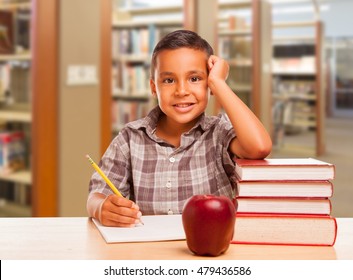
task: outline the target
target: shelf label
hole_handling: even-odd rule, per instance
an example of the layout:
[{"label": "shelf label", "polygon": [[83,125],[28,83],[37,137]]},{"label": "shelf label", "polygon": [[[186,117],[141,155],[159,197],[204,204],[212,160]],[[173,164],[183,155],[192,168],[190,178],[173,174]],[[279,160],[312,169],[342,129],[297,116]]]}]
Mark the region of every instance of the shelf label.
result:
[{"label": "shelf label", "polygon": [[94,65],[69,65],[67,71],[67,85],[71,86],[90,85],[94,85],[98,84],[97,71],[97,67]]}]

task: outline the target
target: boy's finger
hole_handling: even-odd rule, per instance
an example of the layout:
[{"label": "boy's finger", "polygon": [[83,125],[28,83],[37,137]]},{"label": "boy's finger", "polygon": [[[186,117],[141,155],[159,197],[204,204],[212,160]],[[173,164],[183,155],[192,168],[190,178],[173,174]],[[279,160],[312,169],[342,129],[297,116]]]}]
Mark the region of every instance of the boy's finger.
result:
[{"label": "boy's finger", "polygon": [[214,62],[211,56],[208,60],[208,68],[211,69],[212,69],[212,68],[214,64]]},{"label": "boy's finger", "polygon": [[112,195],[110,198],[111,203],[112,203],[117,206],[131,208],[136,204],[132,201],[123,197],[115,196],[117,195]]},{"label": "boy's finger", "polygon": [[118,206],[120,207],[115,207],[110,209],[110,212],[123,216],[135,218],[137,219],[141,217],[142,215],[140,211],[130,207]]},{"label": "boy's finger", "polygon": [[110,213],[105,216],[104,224],[107,226],[111,226],[128,227],[132,227],[139,223],[139,219],[138,219],[131,217],[126,216],[122,216],[118,214],[112,213]]}]

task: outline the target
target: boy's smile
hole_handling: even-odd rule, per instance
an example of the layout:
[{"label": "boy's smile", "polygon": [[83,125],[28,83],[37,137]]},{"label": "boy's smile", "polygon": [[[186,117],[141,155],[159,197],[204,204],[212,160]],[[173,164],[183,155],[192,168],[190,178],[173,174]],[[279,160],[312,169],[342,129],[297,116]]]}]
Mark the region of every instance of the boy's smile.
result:
[{"label": "boy's smile", "polygon": [[156,67],[154,73],[154,79],[150,82],[153,95],[157,96],[159,105],[166,116],[158,123],[159,127],[172,128],[182,133],[192,128],[197,121],[199,116],[205,111],[208,101],[208,84],[207,55],[204,51],[187,48],[181,48],[174,50],[165,50],[159,53],[156,62]]}]

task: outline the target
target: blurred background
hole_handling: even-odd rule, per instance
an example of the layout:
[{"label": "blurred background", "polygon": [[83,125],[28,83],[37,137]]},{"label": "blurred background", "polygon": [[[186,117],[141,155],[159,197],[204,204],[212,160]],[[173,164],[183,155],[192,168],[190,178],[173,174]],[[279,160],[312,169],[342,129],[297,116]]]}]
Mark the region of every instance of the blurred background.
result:
[{"label": "blurred background", "polygon": [[[97,163],[111,140],[127,122],[143,117],[155,104],[149,90],[149,78],[150,56],[154,46],[162,36],[176,29],[187,29],[195,31],[208,40],[217,54],[227,60],[230,66],[230,73],[227,83],[261,120],[271,134],[274,145],[271,157],[313,157],[335,164],[336,177],[333,181],[332,214],[337,217],[351,217],[353,212],[352,164],[353,154],[353,20],[349,12],[353,10],[353,1],[345,0],[172,0],[167,1],[125,0],[36,0],[30,1],[0,0],[0,217],[46,216],[85,216],[89,180],[93,170],[85,158],[88,153]],[[212,98],[207,110],[207,114],[217,114],[223,110]]]}]

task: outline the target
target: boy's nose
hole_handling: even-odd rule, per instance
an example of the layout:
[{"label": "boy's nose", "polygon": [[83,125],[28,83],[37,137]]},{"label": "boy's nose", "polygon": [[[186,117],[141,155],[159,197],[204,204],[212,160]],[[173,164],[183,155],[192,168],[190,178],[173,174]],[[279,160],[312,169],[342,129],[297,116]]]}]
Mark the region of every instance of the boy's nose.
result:
[{"label": "boy's nose", "polygon": [[178,96],[183,96],[188,94],[188,91],[187,84],[183,82],[182,82],[180,83],[179,83],[177,87],[175,95],[176,94]]}]

